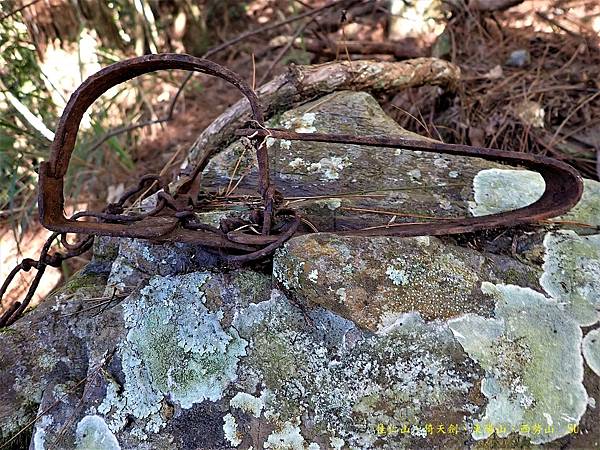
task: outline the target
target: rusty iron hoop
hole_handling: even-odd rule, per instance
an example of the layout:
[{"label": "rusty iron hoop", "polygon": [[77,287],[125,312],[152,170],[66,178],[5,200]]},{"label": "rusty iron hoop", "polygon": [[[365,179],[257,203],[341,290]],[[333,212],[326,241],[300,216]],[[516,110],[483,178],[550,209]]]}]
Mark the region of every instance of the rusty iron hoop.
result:
[{"label": "rusty iron hoop", "polygon": [[[212,75],[225,80],[240,90],[249,101],[253,118],[258,124],[263,125],[263,114],[256,94],[241,77],[228,69],[208,60],[181,54],[158,54],[143,56],[126,60],[110,65],[87,79],[72,95],[60,119],[52,145],[50,159],[40,164],[38,205],[42,224],[48,229],[61,232],[146,238],[159,238],[174,230],[178,223],[178,219],[171,217],[149,217],[136,221],[125,227],[121,224],[107,221],[97,222],[85,222],[66,218],[63,213],[64,205],[64,177],[67,172],[70,158],[73,151],[80,122],[86,110],[95,100],[112,87],[143,74],[164,69],[183,69]],[[258,161],[262,172],[267,174],[260,187],[261,193],[266,193],[268,186],[268,162],[266,148],[258,150]],[[214,237],[209,242],[226,247],[227,242]]]},{"label": "rusty iron hoop", "polygon": [[[544,156],[471,146],[447,144],[388,136],[362,136],[310,133],[298,133],[264,127],[263,115],[257,95],[238,74],[210,61],[181,54],[158,54],[129,59],[109,66],[87,79],[72,96],[61,118],[52,147],[50,162],[41,164],[40,173],[40,190],[39,205],[42,224],[53,231],[144,238],[158,240],[193,242],[213,247],[236,248],[226,236],[204,229],[200,231],[178,227],[179,217],[162,215],[128,223],[84,222],[66,219],[62,213],[64,200],[62,179],[66,172],[80,121],[85,111],[95,99],[112,86],[142,74],[162,69],[184,69],[202,72],[222,78],[237,87],[249,101],[256,128],[238,130],[237,135],[255,138],[259,169],[259,190],[265,202],[264,209],[272,215],[274,188],[270,183],[266,146],[258,144],[257,137],[366,145],[376,147],[390,147],[475,157],[517,165],[521,165],[539,172],[545,180],[546,186],[542,197],[529,206],[507,212],[480,217],[470,217],[437,223],[399,224],[390,227],[372,230],[353,230],[338,232],[339,234],[368,236],[381,235],[411,236],[424,234],[437,235],[469,232],[489,228],[521,224],[557,216],[567,211],[576,204],[583,192],[583,182],[576,170],[566,163]],[[276,238],[269,237],[270,225],[263,228],[262,244],[271,245]]]},{"label": "rusty iron hoop", "polygon": [[216,63],[187,55],[173,54],[160,54],[132,58],[109,66],[87,79],[72,96],[61,118],[52,147],[50,161],[41,165],[39,205],[41,222],[52,231],[145,238],[147,239],[192,242],[218,248],[235,248],[248,251],[222,233],[197,226],[192,229],[178,226],[185,213],[190,213],[189,208],[178,206],[177,191],[173,197],[167,193],[159,194],[160,207],[157,212],[162,211],[169,205],[177,214],[148,215],[136,218],[122,217],[119,223],[119,215],[104,215],[99,222],[83,222],[65,218],[62,212],[64,203],[63,178],[66,173],[81,118],[93,101],[112,86],[142,74],[162,69],[186,69],[205,73],[222,78],[238,88],[249,101],[255,127],[237,131],[238,135],[253,138],[258,157],[259,173],[259,191],[264,199],[262,240],[255,240],[255,244],[271,246],[278,238],[269,236],[272,224],[271,219],[276,213],[274,206],[275,187],[270,182],[268,156],[264,138],[355,144],[377,147],[399,148],[474,157],[516,165],[521,165],[539,172],[545,180],[545,190],[541,198],[529,206],[506,212],[480,217],[470,217],[435,223],[411,223],[370,230],[356,230],[342,231],[337,234],[366,236],[383,235],[411,236],[425,234],[434,235],[460,233],[504,226],[512,226],[557,216],[567,211],[576,204],[583,192],[583,182],[577,171],[565,163],[545,156],[504,151],[495,149],[430,142],[391,136],[359,136],[335,134],[297,133],[286,130],[264,128],[263,115],[257,95],[240,76]]}]

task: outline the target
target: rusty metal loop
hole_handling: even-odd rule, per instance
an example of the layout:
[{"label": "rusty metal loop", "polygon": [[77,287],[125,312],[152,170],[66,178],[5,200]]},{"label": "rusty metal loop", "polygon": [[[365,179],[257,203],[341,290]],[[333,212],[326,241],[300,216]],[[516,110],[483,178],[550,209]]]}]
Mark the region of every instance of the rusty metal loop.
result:
[{"label": "rusty metal loop", "polygon": [[[51,155],[49,161],[40,164],[40,186],[38,202],[41,222],[46,228],[56,231],[147,238],[156,238],[171,232],[178,223],[178,218],[154,217],[166,206],[180,210],[168,196],[166,184],[162,186],[165,195],[160,198],[163,202],[150,212],[138,215],[125,215],[117,213],[124,202],[118,203],[101,213],[95,213],[100,222],[82,222],[64,217],[64,177],[67,171],[81,120],[88,107],[101,95],[113,86],[143,74],[165,69],[181,69],[204,73],[221,78],[239,89],[249,102],[253,120],[261,125],[265,122],[257,95],[241,77],[230,70],[211,61],[183,54],[158,54],[143,56],[122,61],[109,66],[88,78],[72,95],[61,117],[51,149]],[[266,198],[270,182],[267,151],[264,146],[257,150],[259,169],[262,174],[259,184],[260,193]],[[137,222],[135,227],[123,230],[122,223]],[[134,188],[125,194],[133,196]]]},{"label": "rusty metal loop", "polygon": [[174,69],[181,69],[195,72],[199,72],[218,77],[230,83],[240,90],[249,101],[253,117],[258,123],[263,124],[264,120],[258,97],[248,84],[238,75],[232,71],[211,61],[184,54],[165,53],[136,57],[112,64],[86,79],[74,93],[67,104],[59,122],[51,149],[51,156],[48,169],[48,175],[58,178],[66,174],[71,154],[73,150],[80,123],[85,112],[93,102],[109,89],[121,83],[141,75],[159,70]]}]

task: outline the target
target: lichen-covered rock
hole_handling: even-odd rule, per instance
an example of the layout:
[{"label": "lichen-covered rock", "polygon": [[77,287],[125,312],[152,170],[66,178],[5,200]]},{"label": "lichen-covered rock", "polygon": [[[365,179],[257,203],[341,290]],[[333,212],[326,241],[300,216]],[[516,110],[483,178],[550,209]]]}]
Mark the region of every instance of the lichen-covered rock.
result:
[{"label": "lichen-covered rock", "polygon": [[109,427],[115,431],[120,431],[128,422],[127,417],[144,420],[145,424],[140,434],[149,431],[157,432],[165,425],[161,415],[165,399],[172,405],[188,409],[194,404],[208,400],[215,401],[221,398],[226,387],[235,377],[238,359],[245,354],[246,342],[231,328],[225,330],[221,327],[222,311],[210,312],[205,305],[206,299],[202,289],[211,277],[208,273],[195,272],[175,277],[156,276],[151,278],[146,286],[137,294],[129,296],[122,305],[126,337],[120,344],[117,355],[120,359],[125,382],[121,389],[114,383],[107,385],[107,395],[97,410],[112,417]]},{"label": "lichen-covered rock", "polygon": [[[34,425],[21,433],[26,442],[11,441],[15,448],[57,449],[316,449],[529,448],[538,444],[554,448],[592,448],[600,445],[600,423],[595,405],[600,398],[598,334],[599,261],[596,208],[600,201],[597,183],[586,180],[583,201],[551,229],[541,225],[439,238],[352,238],[323,233],[295,237],[276,253],[272,264],[223,270],[213,255],[191,245],[159,245],[140,240],[98,239],[93,261],[63,288],[0,335],[0,439],[5,442],[29,422]],[[541,191],[530,173],[510,171],[480,161],[364,147],[269,141],[277,181],[288,201],[322,232],[419,218],[415,215],[487,214],[531,203]],[[340,131],[364,133],[408,134],[385,116],[373,98],[363,93],[340,92],[274,117],[273,123],[300,131]],[[225,187],[244,145],[235,143],[209,166],[205,180]],[[232,187],[243,173],[240,192],[254,187],[254,172],[243,162]],[[202,219],[216,226],[225,211],[201,212]],[[233,214],[244,215],[244,207],[232,206]]]},{"label": "lichen-covered rock", "polygon": [[[465,215],[471,198],[471,181],[480,170],[498,165],[479,159],[406,150],[353,145],[267,139],[272,177],[278,189],[320,232],[387,224],[393,216],[396,222],[413,221],[415,215],[451,217]],[[391,135],[427,139],[403,129],[386,114],[372,96],[363,92],[339,91],[281,114],[271,119],[269,126],[301,132],[342,133],[362,135]],[[203,174],[203,183],[214,188],[226,189],[236,168],[233,185],[243,176],[238,188],[242,193],[256,191],[257,181],[256,159],[253,150],[237,142],[211,160]]]},{"label": "lichen-covered rock", "polygon": [[[485,415],[476,422],[477,429],[472,432],[474,439],[485,439],[495,431],[499,437],[505,437],[512,433],[527,435],[534,444],[552,441],[570,433],[571,428],[578,424],[587,407],[588,399],[583,383],[583,372],[582,357],[579,351],[582,334],[577,322],[559,307],[558,302],[530,289],[509,285],[495,285],[485,282],[482,289],[496,300],[495,317],[490,319],[471,314],[450,321],[449,326],[466,352],[487,371],[481,385],[482,392],[489,399]],[[533,426],[540,429],[539,433],[532,433]],[[487,424],[494,424],[495,430],[487,428]],[[521,426],[525,424],[529,425],[529,429]]]},{"label": "lichen-covered rock", "polygon": [[[472,423],[467,417],[480,410],[481,400],[477,393],[480,376],[479,368],[461,350],[446,324],[439,322],[425,323],[418,314],[398,315],[393,324],[375,335],[358,329],[354,323],[319,307],[304,312],[275,290],[271,299],[241,311],[234,322],[241,335],[252,342],[248,358],[243,359],[241,371],[255,376],[235,388],[243,389],[246,402],[240,402],[239,393],[229,402],[241,424],[261,414],[269,422],[265,429],[273,429],[266,441],[272,441],[285,430],[303,445],[295,448],[306,448],[312,443],[327,449],[333,440],[341,440],[349,448],[369,448],[373,446],[395,448],[399,445],[422,445],[428,437],[427,424],[443,421],[451,422],[462,429],[471,427]],[[410,431],[394,435],[377,431],[378,427],[386,429],[401,425]],[[250,439],[252,427],[246,430],[244,442],[260,447],[260,443]],[[448,442],[437,436],[436,443]]]},{"label": "lichen-covered rock", "polygon": [[274,277],[290,295],[327,308],[354,322],[363,328],[373,331],[384,328],[398,316],[404,313],[417,311],[426,319],[446,319],[470,312],[489,316],[494,308],[494,300],[482,293],[480,288],[482,281],[498,281],[512,276],[525,285],[530,285],[532,278],[537,285],[537,274],[535,270],[509,258],[492,258],[475,251],[458,246],[443,244],[439,239],[431,237],[404,238],[382,237],[375,238],[343,237],[326,234],[316,234],[293,239],[277,252],[274,258]]}]

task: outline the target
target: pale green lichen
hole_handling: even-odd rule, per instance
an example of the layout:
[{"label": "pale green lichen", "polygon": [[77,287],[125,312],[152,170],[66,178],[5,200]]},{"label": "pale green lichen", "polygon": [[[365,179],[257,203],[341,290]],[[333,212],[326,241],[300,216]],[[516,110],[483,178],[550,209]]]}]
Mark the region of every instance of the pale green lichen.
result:
[{"label": "pale green lichen", "polygon": [[110,275],[107,281],[106,287],[104,292],[104,296],[108,297],[112,296],[116,289],[125,290],[127,284],[127,281],[135,277],[137,273],[133,267],[125,259],[117,257],[112,266]]},{"label": "pale green lichen", "polygon": [[346,442],[342,439],[337,437],[331,437],[330,440],[330,444],[333,450],[341,450],[343,447],[345,443]]},{"label": "pale green lichen", "polygon": [[586,361],[587,365],[600,377],[600,329],[596,329],[587,333],[587,334],[583,340],[582,347],[582,351]]},{"label": "pale green lichen", "polygon": [[442,323],[425,324],[419,316],[399,322],[393,330],[384,335],[350,339],[353,334],[360,333],[351,323],[325,310],[312,311],[310,319],[312,325],[308,330],[298,326],[308,319],[281,294],[274,294],[271,300],[252,305],[237,314],[233,323],[242,336],[252,336],[252,349],[242,363],[242,370],[258,373],[269,394],[264,396],[264,416],[281,431],[291,423],[299,426],[298,417],[311,417],[311,434],[344,440],[351,448],[371,448],[377,438],[374,430],[378,423],[423,423],[430,419],[430,412],[440,410],[456,412],[461,418],[478,407],[468,402],[468,394],[473,388],[478,372],[467,358],[456,352],[457,346],[449,329]]},{"label": "pale green lichen", "polygon": [[479,172],[473,180],[474,198],[474,203],[470,204],[470,213],[475,216],[482,216],[512,210],[526,206],[534,202],[541,197],[546,186],[541,175],[536,172],[521,170],[493,169],[486,169]]},{"label": "pale green lichen", "polygon": [[197,221],[202,223],[216,227],[219,227],[222,219],[228,218],[232,216],[232,211],[225,210],[223,211],[214,211],[200,212],[195,214]]},{"label": "pale green lichen", "polygon": [[116,432],[125,427],[127,420],[126,416],[127,412],[126,408],[127,398],[120,395],[121,386],[111,377],[107,376],[106,383],[106,390],[104,398],[97,408],[97,412],[106,416],[110,412],[112,412],[108,424],[109,428],[113,431]]},{"label": "pale green lichen", "polygon": [[[545,183],[541,175],[536,172],[525,170],[486,169],[479,172],[473,180],[474,200],[470,205],[471,215],[478,216],[503,212],[527,206],[541,197],[545,188]],[[560,217],[561,220],[583,223],[589,225],[600,226],[600,182],[584,179],[584,189],[582,197],[576,206],[566,214]]]},{"label": "pale green lichen", "polygon": [[408,173],[414,180],[418,180],[421,179],[421,171],[418,169],[414,169],[408,172]]},{"label": "pale green lichen", "polygon": [[210,312],[205,305],[205,295],[202,288],[211,276],[206,273],[197,272],[188,274],[168,277],[156,276],[136,295],[130,296],[123,304],[123,315],[128,332],[125,340],[118,348],[126,381],[122,393],[117,394],[115,387],[108,384],[106,397],[98,411],[106,412],[119,429],[127,415],[146,420],[145,432],[158,432],[163,425],[160,414],[163,399],[168,397],[172,402],[186,409],[205,400],[215,401],[222,397],[224,390],[235,377],[239,358],[245,354],[246,341],[240,338],[235,329],[223,330],[220,323],[223,316],[222,311]]},{"label": "pale green lichen", "polygon": [[339,299],[340,304],[344,304],[346,302],[347,298],[346,289],[344,288],[338,288],[335,292]]},{"label": "pale green lichen", "polygon": [[242,437],[241,439],[240,434],[238,431],[237,424],[235,418],[230,414],[226,414],[223,418],[224,423],[223,428],[224,435],[225,437],[233,447],[237,447],[242,441]]},{"label": "pale green lichen", "polygon": [[600,318],[600,235],[586,236],[578,236],[575,232],[567,230],[553,233],[547,233],[544,239],[545,254],[543,268],[544,272],[540,280],[540,284],[551,297],[564,304],[565,309],[575,318],[581,326],[590,326],[597,322]]},{"label": "pale green lichen", "polygon": [[449,166],[449,161],[442,156],[440,155],[435,155],[434,158],[433,164],[437,167],[442,169],[450,167]]},{"label": "pale green lichen", "polygon": [[316,128],[314,127],[314,123],[316,119],[316,113],[306,112],[299,118],[298,123],[295,128],[296,133],[312,133],[316,132]]},{"label": "pale green lichen", "polygon": [[272,432],[264,443],[264,448],[279,450],[306,450],[304,445],[305,441],[298,426],[289,422],[285,422],[277,429]]},{"label": "pale green lichen", "polygon": [[288,165],[294,169],[302,167],[306,165],[303,159],[299,157],[296,158],[288,163]]},{"label": "pale green lichen", "polygon": [[594,180],[584,179],[584,189],[582,197],[578,204],[573,209],[563,216],[561,218],[565,220],[569,220],[583,223],[591,225],[600,226],[600,182]]},{"label": "pale green lichen", "polygon": [[53,420],[52,416],[48,415],[44,415],[36,422],[35,431],[33,438],[33,450],[45,450],[46,428],[52,424]]},{"label": "pale green lichen", "polygon": [[407,277],[405,271],[401,269],[397,269],[393,266],[388,266],[386,270],[386,274],[393,283],[394,285],[399,286],[404,285],[408,283]]},{"label": "pale green lichen", "polygon": [[95,415],[88,415],[81,419],[76,428],[76,450],[120,450],[121,448],[115,436],[110,430],[102,417]]},{"label": "pale green lichen", "polygon": [[317,162],[308,164],[306,169],[308,173],[313,172],[321,173],[320,181],[331,181],[338,180],[343,169],[352,164],[347,156],[340,157],[332,156],[322,158]]},{"label": "pale green lichen", "polygon": [[[493,427],[506,426],[506,430],[497,432],[501,438],[515,431],[529,437],[532,443],[537,444],[551,441],[568,434],[571,426],[578,424],[586,409],[588,396],[582,382],[583,378],[582,358],[579,350],[582,334],[577,322],[561,309],[556,301],[530,289],[509,285],[495,285],[486,282],[482,284],[482,290],[496,299],[495,318],[485,318],[470,314],[449,321],[450,328],[467,353],[487,371],[481,387],[482,392],[489,400],[484,417],[475,424],[482,428],[479,433],[473,432],[474,439],[484,439],[493,432],[485,426],[491,423]],[[537,435],[528,435],[519,427],[523,424],[540,424],[547,432]]]},{"label": "pale green lichen", "polygon": [[251,414],[256,418],[260,417],[262,409],[264,408],[264,402],[263,398],[254,396],[250,394],[243,392],[238,392],[230,401],[230,407],[239,409],[247,413]]},{"label": "pale green lichen", "polygon": [[376,333],[378,335],[383,336],[398,330],[407,325],[412,326],[417,326],[422,320],[418,312],[410,312],[408,313],[387,313],[382,316]]}]

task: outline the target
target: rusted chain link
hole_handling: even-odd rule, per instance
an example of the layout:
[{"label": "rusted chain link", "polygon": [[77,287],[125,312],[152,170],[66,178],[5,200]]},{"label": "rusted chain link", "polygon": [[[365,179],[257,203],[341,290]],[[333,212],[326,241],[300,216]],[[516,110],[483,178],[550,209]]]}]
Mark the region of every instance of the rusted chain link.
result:
[{"label": "rusted chain link", "polygon": [[45,271],[47,266],[56,267],[60,267],[64,260],[80,255],[90,249],[93,243],[93,236],[88,236],[76,245],[71,245],[71,248],[65,254],[57,253],[50,255],[48,253],[52,244],[57,237],[61,236],[61,239],[66,239],[63,233],[59,233],[55,232],[48,238],[43,247],[38,260],[26,258],[12,270],[0,288],[0,299],[3,298],[10,284],[16,275],[21,271],[28,272],[31,268],[35,268],[37,272],[22,302],[14,302],[4,313],[0,318],[0,327],[8,326],[15,322],[23,313],[32,299]]},{"label": "rusted chain link", "polygon": [[[52,146],[50,160],[40,164],[39,212],[42,224],[54,232],[45,244],[38,261],[25,259],[12,271],[0,289],[0,300],[19,270],[29,271],[34,266],[38,271],[23,302],[10,306],[0,320],[0,326],[9,325],[18,319],[29,303],[47,265],[58,267],[64,260],[82,253],[92,247],[93,236],[112,236],[147,239],[157,242],[184,242],[198,244],[219,255],[225,262],[238,265],[264,258],[295,235],[308,232],[299,228],[303,220],[297,212],[289,208],[280,208],[283,198],[271,181],[266,138],[325,142],[408,149],[475,157],[527,167],[541,173],[546,183],[546,189],[541,198],[527,207],[488,216],[446,220],[440,223],[401,223],[379,228],[336,232],[343,235],[368,236],[394,235],[404,236],[453,234],[533,222],[563,214],[578,202],[583,192],[583,182],[575,169],[564,163],[544,156],[503,151],[486,148],[447,144],[389,136],[358,136],[334,134],[302,133],[265,128],[263,114],[257,95],[240,76],[214,62],[181,54],[160,54],[134,58],[111,65],[86,80],[71,97],[60,120]],[[202,172],[209,160],[203,160],[187,175],[180,176],[172,193],[168,181],[155,174],[144,175],[135,187],[129,190],[115,203],[110,204],[101,212],[80,212],[67,219],[63,214],[64,201],[63,182],[83,114],[93,101],[111,87],[145,73],[163,69],[182,69],[205,73],[221,78],[238,88],[248,100],[252,114],[251,128],[236,131],[238,135],[248,138],[256,152],[258,163],[258,189],[263,206],[250,210],[249,219],[226,218],[216,227],[198,222],[195,212],[203,205],[198,195]],[[149,186],[156,186],[147,193],[154,196],[155,206],[142,213],[128,213],[124,204]],[[51,244],[58,236],[68,252],[48,255]],[[83,234],[84,238],[76,244],[68,244],[65,233]],[[96,221],[81,221],[85,216]],[[254,235],[246,231],[257,229]]]}]

